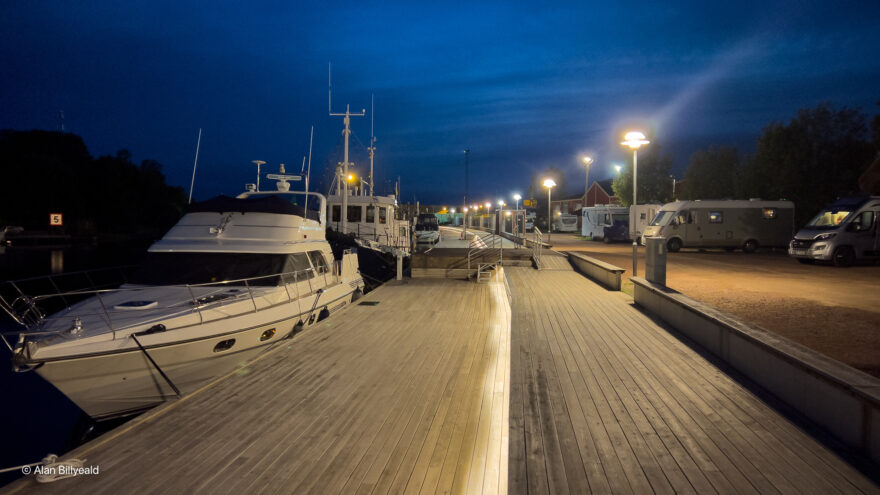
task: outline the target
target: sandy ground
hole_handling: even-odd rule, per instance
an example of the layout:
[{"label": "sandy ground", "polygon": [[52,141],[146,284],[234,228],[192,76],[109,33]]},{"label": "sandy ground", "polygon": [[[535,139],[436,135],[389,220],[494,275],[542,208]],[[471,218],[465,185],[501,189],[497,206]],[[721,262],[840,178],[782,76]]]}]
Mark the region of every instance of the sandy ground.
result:
[{"label": "sandy ground", "polygon": [[[782,251],[759,251],[753,254],[715,250],[698,251],[685,249],[678,253],[669,253],[667,261],[667,285],[680,292],[790,339],[880,378],[880,266],[872,265],[841,269],[828,265],[803,265],[790,258]],[[610,244],[581,240],[572,235],[552,234],[551,241],[554,249],[560,251],[578,251],[628,270],[623,280],[632,275],[632,244]],[[639,248],[639,275],[644,275],[644,248]]]}]

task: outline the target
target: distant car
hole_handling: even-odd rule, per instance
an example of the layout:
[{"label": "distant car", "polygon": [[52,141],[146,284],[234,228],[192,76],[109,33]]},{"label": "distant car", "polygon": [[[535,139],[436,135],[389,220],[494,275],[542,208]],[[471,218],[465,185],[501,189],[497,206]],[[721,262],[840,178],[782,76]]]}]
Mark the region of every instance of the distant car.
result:
[{"label": "distant car", "polygon": [[415,228],[416,239],[418,243],[437,243],[439,240],[439,223],[437,218],[434,214],[424,213],[418,216]]}]

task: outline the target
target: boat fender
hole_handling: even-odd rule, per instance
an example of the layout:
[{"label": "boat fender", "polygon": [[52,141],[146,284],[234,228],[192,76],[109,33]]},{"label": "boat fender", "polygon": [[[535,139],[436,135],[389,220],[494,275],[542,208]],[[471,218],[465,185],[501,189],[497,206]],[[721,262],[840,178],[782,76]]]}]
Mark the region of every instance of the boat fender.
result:
[{"label": "boat fender", "polygon": [[353,292],[351,301],[354,302],[360,299],[364,295],[362,289],[358,288]]},{"label": "boat fender", "polygon": [[324,307],[320,312],[318,316],[317,321],[321,321],[326,318],[330,315],[330,312],[327,307]]}]

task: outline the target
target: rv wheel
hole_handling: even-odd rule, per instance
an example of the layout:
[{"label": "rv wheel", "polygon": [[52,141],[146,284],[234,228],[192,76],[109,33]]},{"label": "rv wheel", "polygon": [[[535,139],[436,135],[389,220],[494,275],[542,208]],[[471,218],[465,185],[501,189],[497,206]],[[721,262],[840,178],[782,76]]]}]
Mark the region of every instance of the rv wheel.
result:
[{"label": "rv wheel", "polygon": [[681,249],[682,245],[682,243],[680,239],[676,238],[671,238],[667,243],[667,248],[669,252],[677,252]]},{"label": "rv wheel", "polygon": [[855,254],[851,247],[845,246],[841,246],[835,250],[833,257],[833,265],[840,267],[848,267],[852,266],[855,260]]},{"label": "rv wheel", "polygon": [[758,243],[756,240],[750,239],[744,243],[743,247],[743,251],[747,253],[752,253],[756,251],[758,247]]}]

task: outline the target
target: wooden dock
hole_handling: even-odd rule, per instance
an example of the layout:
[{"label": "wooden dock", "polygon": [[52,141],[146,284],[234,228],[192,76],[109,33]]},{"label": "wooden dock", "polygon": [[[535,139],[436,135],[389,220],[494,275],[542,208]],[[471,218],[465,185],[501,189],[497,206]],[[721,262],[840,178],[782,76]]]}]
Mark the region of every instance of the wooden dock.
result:
[{"label": "wooden dock", "polygon": [[87,458],[86,465],[100,465],[100,473],[38,486],[31,477],[9,487],[13,492],[38,493],[583,493],[879,493],[876,484],[709,361],[638,310],[627,296],[601,288],[552,259],[553,269],[505,268],[507,282],[483,284],[456,280],[416,279],[390,283],[370,294],[359,303],[304,332],[209,387],[146,414],[63,457]]}]

